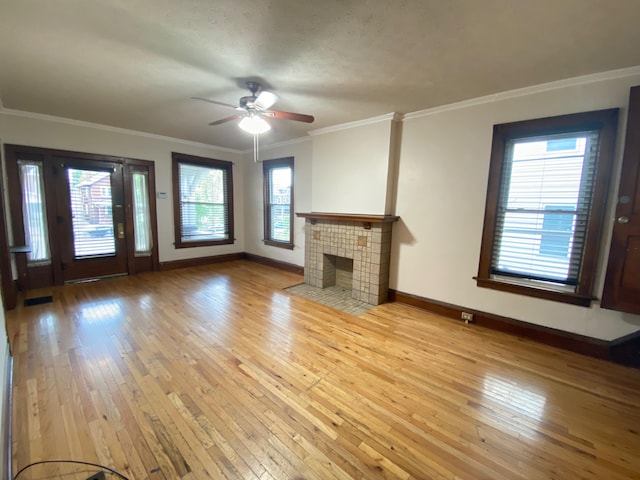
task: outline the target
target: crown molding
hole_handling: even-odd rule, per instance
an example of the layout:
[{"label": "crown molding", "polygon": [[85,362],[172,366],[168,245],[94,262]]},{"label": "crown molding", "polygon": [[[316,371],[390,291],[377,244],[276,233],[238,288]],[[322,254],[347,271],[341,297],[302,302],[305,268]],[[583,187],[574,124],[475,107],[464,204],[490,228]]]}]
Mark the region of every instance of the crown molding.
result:
[{"label": "crown molding", "polygon": [[151,139],[171,142],[186,145],[204,148],[214,149],[218,151],[239,154],[243,151],[224,147],[172,137],[155,134],[100,124],[37,113],[4,108],[0,104],[0,114],[19,117],[46,121],[81,127],[91,128],[108,132],[124,134]]},{"label": "crown molding", "polygon": [[408,120],[454,110],[490,103],[563,88],[577,86],[640,75],[640,66],[625,68],[570,78],[502,92],[472,99],[409,113],[403,116],[403,120]]},{"label": "crown molding", "polygon": [[314,136],[340,131],[376,123],[387,121],[401,121],[403,117],[402,113],[392,112],[391,113],[352,122],[345,123],[314,130],[308,132],[309,135]]}]

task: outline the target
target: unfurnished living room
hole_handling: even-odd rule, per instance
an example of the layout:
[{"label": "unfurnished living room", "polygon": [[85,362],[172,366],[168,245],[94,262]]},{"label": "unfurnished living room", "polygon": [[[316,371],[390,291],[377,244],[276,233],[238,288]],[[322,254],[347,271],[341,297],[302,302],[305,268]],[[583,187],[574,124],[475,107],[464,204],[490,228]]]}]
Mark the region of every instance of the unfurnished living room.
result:
[{"label": "unfurnished living room", "polygon": [[0,0],[0,283],[3,336],[0,342],[0,480],[306,479],[607,480],[640,479],[640,4],[637,0],[207,0]]}]

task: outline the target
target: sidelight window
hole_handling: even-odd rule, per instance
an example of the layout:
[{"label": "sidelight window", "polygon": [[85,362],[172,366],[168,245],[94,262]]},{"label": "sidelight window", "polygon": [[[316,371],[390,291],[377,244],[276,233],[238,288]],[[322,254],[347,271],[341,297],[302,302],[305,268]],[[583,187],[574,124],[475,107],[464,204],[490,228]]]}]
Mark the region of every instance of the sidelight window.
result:
[{"label": "sidelight window", "polygon": [[148,174],[145,172],[134,172],[131,174],[133,187],[133,206],[134,228],[134,240],[135,250],[134,252],[136,256],[151,256],[153,243],[152,239],[151,222],[149,202],[149,191]]},{"label": "sidelight window", "polygon": [[19,174],[22,192],[23,219],[26,245],[30,248],[27,258],[28,264],[47,264],[51,262],[44,195],[44,187],[42,162],[18,160]]}]

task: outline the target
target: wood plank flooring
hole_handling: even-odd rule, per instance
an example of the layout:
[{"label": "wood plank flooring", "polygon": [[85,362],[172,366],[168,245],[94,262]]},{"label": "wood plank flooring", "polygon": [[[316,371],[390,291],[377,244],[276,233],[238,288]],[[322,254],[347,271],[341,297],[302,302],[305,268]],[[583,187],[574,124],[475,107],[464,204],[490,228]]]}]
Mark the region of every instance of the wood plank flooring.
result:
[{"label": "wood plank flooring", "polygon": [[[28,294],[53,294],[54,303],[19,308],[6,314],[14,359],[13,472],[34,461],[65,458],[106,464],[132,479],[520,479],[640,479],[640,371],[562,351],[475,326],[469,326],[396,303],[381,305],[356,318],[293,295],[281,289],[302,281],[300,276],[246,261],[235,262],[58,287]],[[47,479],[61,474],[57,466],[48,466]]]}]

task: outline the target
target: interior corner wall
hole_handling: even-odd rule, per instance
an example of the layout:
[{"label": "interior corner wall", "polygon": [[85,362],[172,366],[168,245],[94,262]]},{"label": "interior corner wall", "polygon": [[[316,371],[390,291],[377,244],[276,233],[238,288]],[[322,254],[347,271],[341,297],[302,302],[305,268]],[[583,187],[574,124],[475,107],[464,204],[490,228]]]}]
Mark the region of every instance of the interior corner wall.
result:
[{"label": "interior corner wall", "polygon": [[496,96],[494,101],[478,102],[474,105],[437,109],[404,121],[398,175],[396,214],[400,216],[400,221],[394,225],[390,287],[399,291],[549,327],[605,340],[615,339],[640,329],[640,316],[601,309],[596,301],[591,308],[581,307],[477,287],[474,278],[477,272],[483,223],[493,125],[508,122],[586,111],[619,107],[621,111],[615,160],[605,225],[601,239],[596,296],[601,294],[611,233],[626,121],[626,111],[630,86],[640,85],[640,73],[619,78],[606,77],[602,80],[537,91],[530,89],[521,94]]},{"label": "interior corner wall", "polygon": [[312,136],[313,143],[312,194],[312,211],[319,212],[369,214],[385,214],[387,207],[387,190],[389,169],[392,119],[367,124]]},{"label": "interior corner wall", "polygon": [[[161,137],[151,136],[133,131],[129,132],[59,120],[5,112],[0,110],[0,123],[1,139],[4,144],[14,144],[148,160],[155,162],[156,189],[158,193],[165,192],[168,196],[156,199],[158,224],[159,261],[163,262],[244,252],[244,206],[242,156],[241,152],[235,152],[210,146]],[[173,246],[174,238],[172,192],[172,151],[234,162],[233,172],[235,244],[177,249]]]},{"label": "interior corner wall", "polygon": [[[263,243],[264,233],[263,166],[262,161],[254,162],[253,152],[248,152],[243,157],[243,174],[245,189],[245,244],[246,252],[256,255],[299,266],[304,266],[305,235],[304,230],[305,219],[294,216],[294,249],[290,250],[267,245]],[[288,157],[294,157],[294,212],[311,212],[312,180],[312,146],[311,137],[298,142],[272,147],[261,147],[260,154],[261,160],[267,160]]]}]

